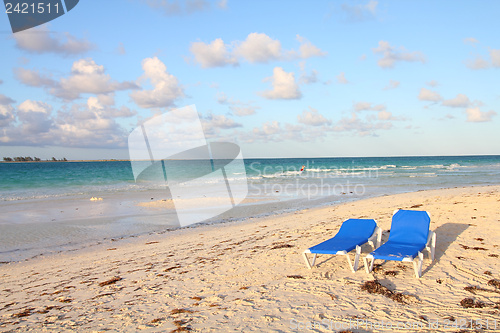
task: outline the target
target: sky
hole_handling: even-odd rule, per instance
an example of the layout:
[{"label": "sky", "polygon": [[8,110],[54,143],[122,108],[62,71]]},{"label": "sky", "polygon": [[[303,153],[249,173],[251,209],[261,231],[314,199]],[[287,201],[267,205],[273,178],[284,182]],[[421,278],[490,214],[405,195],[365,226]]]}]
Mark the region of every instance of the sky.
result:
[{"label": "sky", "polygon": [[200,117],[206,140],[238,143],[245,158],[456,155],[500,154],[500,26],[498,1],[307,1],[161,0],[81,0],[73,10],[46,24],[13,34],[6,13],[0,15],[0,156],[36,156],[41,158],[96,159],[128,159],[127,137],[132,131],[153,116],[194,104]]}]

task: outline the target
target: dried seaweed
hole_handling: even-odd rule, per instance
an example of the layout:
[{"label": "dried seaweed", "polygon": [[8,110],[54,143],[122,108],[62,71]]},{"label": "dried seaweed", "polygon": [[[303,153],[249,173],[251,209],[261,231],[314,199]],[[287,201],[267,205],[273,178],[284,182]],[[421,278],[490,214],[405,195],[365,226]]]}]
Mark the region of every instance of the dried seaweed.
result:
[{"label": "dried seaweed", "polygon": [[163,317],[158,317],[160,318],[156,318],[151,321],[152,324],[160,322],[166,319]]},{"label": "dried seaweed", "polygon": [[498,289],[499,287],[500,289],[500,280],[492,279],[493,280],[489,280],[487,284],[490,286],[492,286]]},{"label": "dried seaweed", "polygon": [[368,281],[364,283],[361,287],[361,290],[366,291],[369,293],[374,294],[380,294],[384,296],[393,300],[393,301],[405,304],[406,295],[405,295],[401,293],[395,292],[380,284],[380,282],[376,280],[371,280],[373,281]]},{"label": "dried seaweed", "polygon": [[185,309],[178,308],[174,309],[170,311],[170,315],[173,315],[185,313],[193,313],[193,311],[192,310],[186,309]]},{"label": "dried seaweed", "polygon": [[384,273],[386,275],[395,276],[400,273],[399,272],[399,271],[388,271]]},{"label": "dried seaweed", "polygon": [[471,247],[466,245],[460,244],[459,244],[462,248],[466,250],[470,249],[478,251],[478,250],[487,251],[488,249],[480,247]]},{"label": "dried seaweed", "polygon": [[270,249],[276,249],[287,248],[291,248],[295,246],[290,244],[285,244],[281,243],[283,244],[276,244]]},{"label": "dried seaweed", "polygon": [[31,315],[34,308],[27,308],[22,311],[18,313],[12,315],[12,317],[20,318],[21,317],[25,317]]},{"label": "dried seaweed", "polygon": [[164,272],[167,272],[172,270],[175,269],[181,268],[181,265],[177,264],[177,265],[164,269]]},{"label": "dried seaweed", "polygon": [[479,301],[475,301],[471,298],[464,298],[460,303],[461,306],[465,308],[482,308],[486,305],[483,302]]},{"label": "dried seaweed", "polygon": [[99,285],[100,287],[108,285],[114,284],[118,281],[122,280],[122,278],[120,277],[114,277],[106,281],[100,282]]}]

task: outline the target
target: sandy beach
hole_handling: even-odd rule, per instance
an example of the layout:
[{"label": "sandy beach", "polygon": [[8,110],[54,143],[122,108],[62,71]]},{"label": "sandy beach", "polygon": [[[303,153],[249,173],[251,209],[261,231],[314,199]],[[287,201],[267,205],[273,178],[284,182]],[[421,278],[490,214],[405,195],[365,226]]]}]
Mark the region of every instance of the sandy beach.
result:
[{"label": "sandy beach", "polygon": [[[479,331],[500,331],[500,210],[500,186],[435,190],[379,197],[240,222],[201,226],[139,237],[124,241],[108,241],[96,247],[0,265],[0,331],[60,331],[99,332],[109,331],[194,332],[286,332],[290,331],[321,332],[349,331],[353,332],[414,331],[457,332],[474,327]],[[341,223],[348,218],[374,218],[384,231],[382,241],[388,240],[392,211],[399,208],[425,210],[431,214],[431,229],[437,232],[436,258],[433,263],[425,256],[422,278],[416,280],[411,263],[387,262],[376,266],[373,273],[367,275],[362,264],[356,273],[351,273],[344,256],[318,256],[317,266],[308,270],[301,254],[307,248],[334,236]],[[372,249],[365,244],[363,256]]]}]

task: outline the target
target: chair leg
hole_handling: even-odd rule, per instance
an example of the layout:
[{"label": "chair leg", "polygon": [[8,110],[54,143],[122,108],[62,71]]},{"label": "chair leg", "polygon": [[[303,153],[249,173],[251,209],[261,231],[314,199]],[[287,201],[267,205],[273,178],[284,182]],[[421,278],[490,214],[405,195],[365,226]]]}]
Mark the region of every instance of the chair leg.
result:
[{"label": "chair leg", "polygon": [[346,257],[350,268],[353,273],[355,272],[355,268],[354,268],[348,253],[345,254]]},{"label": "chair leg", "polygon": [[429,258],[433,261],[435,257],[436,238],[436,233],[432,231],[430,231],[428,239],[426,246],[426,250],[427,250],[429,254]]},{"label": "chair leg", "polygon": [[[417,258],[416,257],[414,261],[413,259],[413,264],[416,278],[420,278],[422,274],[422,273],[423,253],[419,252]],[[418,260],[418,264],[417,262]]]},{"label": "chair leg", "polygon": [[303,256],[305,261],[308,268],[310,269],[312,268],[311,263],[310,263],[308,258],[305,252],[304,251]]},{"label": "chair leg", "polygon": [[378,248],[380,245],[381,244],[382,230],[381,228],[378,228],[377,235],[377,242],[376,247]]},{"label": "chair leg", "polygon": [[419,252],[418,257],[419,255],[419,265],[418,269],[419,267],[418,273],[419,279],[422,275],[422,270],[423,260],[424,258],[423,253]]},{"label": "chair leg", "polygon": [[435,232],[434,231],[432,236],[431,243],[431,261],[434,261],[435,255],[436,240],[436,236],[437,237]]},{"label": "chair leg", "polygon": [[359,264],[359,260],[361,252],[361,248],[358,244],[356,247],[356,252],[354,264],[354,268],[353,272],[357,271]]},{"label": "chair leg", "polygon": [[317,254],[314,254],[311,265],[312,266],[316,265],[315,264],[316,258],[317,258]]},{"label": "chair leg", "polygon": [[368,262],[368,258],[366,257],[363,258],[365,270],[368,275],[373,269],[373,264],[375,259],[373,258],[371,258],[371,262],[369,266]]}]

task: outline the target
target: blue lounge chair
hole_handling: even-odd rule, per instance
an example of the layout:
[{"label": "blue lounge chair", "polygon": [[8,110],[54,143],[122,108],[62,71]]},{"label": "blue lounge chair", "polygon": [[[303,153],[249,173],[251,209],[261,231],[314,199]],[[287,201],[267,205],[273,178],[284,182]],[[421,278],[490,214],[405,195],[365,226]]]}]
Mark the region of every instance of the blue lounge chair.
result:
[{"label": "blue lounge chair", "polygon": [[[422,272],[423,250],[428,249],[431,260],[434,260],[435,247],[436,243],[436,233],[429,230],[430,222],[430,216],[428,212],[423,211],[401,210],[396,210],[393,215],[390,233],[388,241],[380,247],[366,256],[364,259],[365,268],[367,273],[372,272],[375,259],[409,262],[413,262],[416,277],[420,279]],[[368,268],[368,259],[371,259],[371,263]]]},{"label": "blue lounge chair", "polygon": [[[309,269],[311,269],[315,262],[317,254],[342,255],[346,256],[350,267],[353,273],[357,270],[361,251],[361,245],[362,245],[368,242],[374,249],[380,244],[381,236],[381,229],[377,227],[376,221],[372,219],[349,219],[344,222],[336,235],[332,238],[310,248],[304,251],[303,255]],[[353,266],[348,253],[355,248],[356,250],[355,261]],[[307,256],[310,253],[314,255],[312,262],[311,264]],[[377,244],[373,244],[375,239]]]}]

